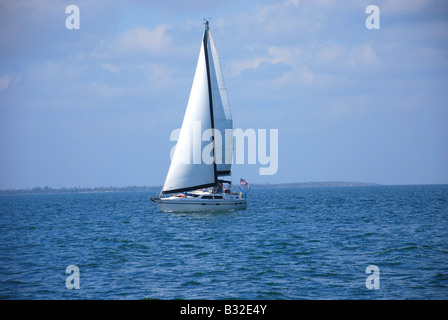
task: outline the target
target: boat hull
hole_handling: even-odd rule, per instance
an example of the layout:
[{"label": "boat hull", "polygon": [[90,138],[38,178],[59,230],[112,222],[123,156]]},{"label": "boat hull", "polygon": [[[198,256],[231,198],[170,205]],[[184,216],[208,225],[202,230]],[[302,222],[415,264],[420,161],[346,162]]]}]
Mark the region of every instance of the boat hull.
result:
[{"label": "boat hull", "polygon": [[187,199],[175,199],[170,198],[166,199],[158,199],[157,202],[158,210],[162,212],[179,212],[218,211],[243,210],[247,209],[247,203],[246,199],[218,200]]}]

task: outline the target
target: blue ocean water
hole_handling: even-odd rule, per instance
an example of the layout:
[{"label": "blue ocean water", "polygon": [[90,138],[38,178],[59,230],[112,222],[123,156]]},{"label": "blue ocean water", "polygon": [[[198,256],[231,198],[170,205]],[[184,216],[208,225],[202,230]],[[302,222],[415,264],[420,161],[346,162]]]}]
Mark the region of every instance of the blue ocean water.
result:
[{"label": "blue ocean water", "polygon": [[[209,213],[159,213],[149,198],[156,192],[132,192],[8,195],[0,195],[0,299],[282,299],[448,299],[448,185],[422,185],[418,186],[390,186],[311,188],[255,188],[250,192],[248,209],[244,211]],[[79,269],[80,288],[69,290],[66,286],[66,267],[76,265]],[[368,289],[365,282],[371,274],[365,271],[370,264],[377,266],[377,289]]]}]

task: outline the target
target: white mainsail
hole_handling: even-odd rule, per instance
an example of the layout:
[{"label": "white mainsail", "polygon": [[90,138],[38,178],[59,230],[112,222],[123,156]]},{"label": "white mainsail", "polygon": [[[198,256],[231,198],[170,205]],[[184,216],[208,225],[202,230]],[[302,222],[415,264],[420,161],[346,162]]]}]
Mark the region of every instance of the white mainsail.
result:
[{"label": "white mainsail", "polygon": [[[191,190],[218,185],[218,175],[230,175],[233,147],[232,120],[226,90],[216,49],[207,22],[193,82],[187,107],[169,170],[162,190],[164,194]],[[212,164],[202,161],[202,150],[212,142],[219,150],[212,150],[214,160]],[[204,131],[212,129],[213,135],[212,141],[201,141]],[[225,139],[226,129],[231,138]],[[215,144],[214,136],[221,139]],[[220,135],[215,131],[219,130]]]}]

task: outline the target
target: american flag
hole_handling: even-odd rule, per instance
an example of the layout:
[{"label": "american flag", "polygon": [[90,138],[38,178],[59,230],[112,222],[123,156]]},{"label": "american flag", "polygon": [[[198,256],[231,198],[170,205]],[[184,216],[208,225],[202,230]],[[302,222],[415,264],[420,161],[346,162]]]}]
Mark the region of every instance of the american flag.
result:
[{"label": "american flag", "polygon": [[244,179],[241,178],[240,181],[240,185],[246,186],[247,184],[248,186],[248,181]]}]

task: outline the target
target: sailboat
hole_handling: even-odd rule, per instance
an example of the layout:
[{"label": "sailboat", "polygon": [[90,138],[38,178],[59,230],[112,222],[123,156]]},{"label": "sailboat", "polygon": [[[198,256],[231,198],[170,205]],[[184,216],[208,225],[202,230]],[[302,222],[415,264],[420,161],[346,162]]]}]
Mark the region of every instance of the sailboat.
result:
[{"label": "sailboat", "polygon": [[[206,21],[198,61],[188,102],[178,140],[173,153],[170,166],[160,196],[150,199],[158,205],[159,211],[168,212],[242,210],[247,208],[247,201],[245,192],[233,192],[231,182],[228,178],[231,174],[231,165],[233,153],[233,123],[225,85],[221,69],[219,58],[209,26],[210,22]],[[206,161],[205,156],[209,156],[212,161]]]}]

